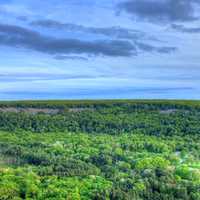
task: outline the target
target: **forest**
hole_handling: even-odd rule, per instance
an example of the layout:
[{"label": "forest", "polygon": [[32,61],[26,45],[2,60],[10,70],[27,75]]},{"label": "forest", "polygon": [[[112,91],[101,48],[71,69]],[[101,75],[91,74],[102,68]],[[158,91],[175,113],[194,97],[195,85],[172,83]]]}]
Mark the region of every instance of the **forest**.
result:
[{"label": "forest", "polygon": [[89,200],[200,200],[200,101],[134,100],[127,100],[55,101],[51,101],[22,101],[0,102],[0,200]]}]

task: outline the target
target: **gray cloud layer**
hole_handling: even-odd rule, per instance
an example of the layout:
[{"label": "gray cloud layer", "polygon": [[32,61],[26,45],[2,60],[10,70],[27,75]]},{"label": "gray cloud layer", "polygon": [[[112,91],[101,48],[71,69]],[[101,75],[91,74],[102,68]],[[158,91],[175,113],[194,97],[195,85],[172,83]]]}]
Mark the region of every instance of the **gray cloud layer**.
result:
[{"label": "gray cloud layer", "polygon": [[188,21],[192,21],[197,19],[197,17],[194,10],[194,4],[200,3],[197,1],[199,0],[128,0],[124,2],[119,4],[118,8],[134,16],[148,21],[160,23],[161,22],[174,22],[181,21],[179,22]]},{"label": "gray cloud layer", "polygon": [[131,43],[127,41],[111,40],[105,40],[87,41],[83,41],[76,39],[59,39],[52,37],[42,35],[39,33],[28,29],[13,25],[0,24],[0,45],[5,45],[9,46],[22,47],[41,52],[51,54],[84,54],[99,55],[112,56],[116,57],[117,56],[130,56],[136,52],[135,47]]},{"label": "gray cloud layer", "polygon": [[[158,39],[151,37],[147,37],[145,33],[137,30],[118,27],[97,28],[91,27],[85,27],[85,26],[68,23],[63,23],[53,20],[36,20],[38,21],[33,21],[29,24],[31,25],[38,26],[45,28],[62,29],[63,29],[74,32],[81,32],[85,33],[98,34],[106,36],[117,39],[130,40],[134,45],[136,49],[141,50],[147,52],[168,53],[170,53],[177,49],[174,47],[156,47],[149,44],[145,43],[144,44],[144,39],[158,41]],[[139,42],[139,41],[143,41],[143,42]]]},{"label": "gray cloud layer", "polygon": [[0,24],[0,45],[4,45],[14,47],[20,47],[29,49],[44,53],[53,55],[55,59],[83,59],[79,57],[81,56],[75,57],[68,56],[71,54],[76,54],[78,55],[83,54],[99,56],[97,55],[116,57],[120,56],[125,57],[129,57],[138,54],[138,51],[152,52],[163,53],[170,53],[176,49],[173,47],[154,47],[154,46],[136,41],[131,42],[127,40],[104,40],[84,41],[77,39],[60,39],[53,37],[43,35],[38,32],[29,29],[14,25],[10,25]]}]

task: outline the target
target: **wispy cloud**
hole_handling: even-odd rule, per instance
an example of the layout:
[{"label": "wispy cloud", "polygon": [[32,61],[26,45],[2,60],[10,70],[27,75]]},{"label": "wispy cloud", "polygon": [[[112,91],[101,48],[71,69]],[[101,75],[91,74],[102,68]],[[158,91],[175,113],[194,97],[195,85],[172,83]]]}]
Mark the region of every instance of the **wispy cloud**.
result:
[{"label": "wispy cloud", "polygon": [[140,49],[144,51],[151,52],[156,52],[164,54],[168,54],[173,52],[177,50],[177,48],[175,47],[157,47],[147,44],[146,44],[142,42],[136,42],[136,43],[139,48]]},{"label": "wispy cloud", "polygon": [[129,29],[120,27],[105,27],[107,28],[99,27],[86,27],[86,26],[69,23],[64,23],[54,20],[44,19],[40,19],[42,20],[36,20],[31,22],[30,25],[35,26],[46,28],[50,28],[59,30],[60,29],[61,29],[73,32],[81,32],[86,33],[97,34],[106,36],[118,39],[129,39],[133,40],[140,39],[144,39],[147,37],[145,33],[141,31],[133,29]]},{"label": "wispy cloud", "polygon": [[60,60],[77,60],[84,61],[88,61],[88,58],[79,56],[70,56],[62,55],[58,55],[54,57],[55,59]]},{"label": "wispy cloud", "polygon": [[16,73],[18,72],[10,74],[0,74],[0,83],[11,82],[16,82],[39,81],[47,81],[66,80],[81,80],[79,79],[86,80],[103,78],[111,78],[110,76],[106,76],[102,74],[92,75],[88,75],[83,73],[81,74],[61,74],[45,73]]},{"label": "wispy cloud", "polygon": [[173,24],[171,26],[172,30],[173,29],[180,32],[187,33],[200,33],[200,27],[187,27],[183,25]]}]

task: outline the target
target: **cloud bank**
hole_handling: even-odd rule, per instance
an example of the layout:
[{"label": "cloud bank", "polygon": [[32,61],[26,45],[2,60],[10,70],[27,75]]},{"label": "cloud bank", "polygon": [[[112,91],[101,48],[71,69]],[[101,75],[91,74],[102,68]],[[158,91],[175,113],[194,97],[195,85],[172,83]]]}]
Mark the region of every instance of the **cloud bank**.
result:
[{"label": "cloud bank", "polygon": [[79,54],[100,55],[117,57],[120,56],[126,56],[124,57],[130,56],[135,53],[136,49],[131,43],[127,41],[113,40],[103,40],[87,41],[83,41],[76,39],[60,39],[48,36],[43,35],[37,32],[28,29],[13,25],[0,24],[0,45],[3,45],[27,48],[27,49],[34,50],[44,53],[51,54],[74,54],[72,53]]},{"label": "cloud bank", "polygon": [[[164,53],[170,53],[177,49],[174,47],[157,47],[147,44],[135,41],[131,42],[127,40],[112,39],[100,40],[87,41],[78,39],[68,38],[58,38],[41,34],[39,32],[35,31],[22,27],[14,25],[0,24],[0,45],[10,46],[11,47],[24,48],[52,55],[54,55],[54,58],[61,60],[62,59],[72,59],[76,58],[80,60],[80,57],[70,57],[66,55],[73,54],[79,54],[77,55],[83,54],[97,56],[123,57],[136,56],[139,51],[151,52]],[[108,34],[115,30],[109,29],[98,29],[98,31],[107,30],[108,32],[104,31]]]}]

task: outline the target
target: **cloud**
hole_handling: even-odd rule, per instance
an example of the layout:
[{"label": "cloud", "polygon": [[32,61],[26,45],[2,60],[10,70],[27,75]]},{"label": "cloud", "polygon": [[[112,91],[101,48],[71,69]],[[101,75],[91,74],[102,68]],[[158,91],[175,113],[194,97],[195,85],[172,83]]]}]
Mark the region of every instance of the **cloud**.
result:
[{"label": "cloud", "polygon": [[200,33],[200,27],[195,27],[191,28],[190,26],[190,28],[186,27],[183,25],[172,24],[171,27],[173,29],[180,32],[187,33]]},{"label": "cloud", "polygon": [[84,61],[88,61],[88,58],[79,56],[70,56],[62,55],[58,55],[54,57],[55,59],[60,60],[77,60]]},{"label": "cloud", "polygon": [[177,48],[175,47],[157,47],[147,44],[140,42],[136,42],[136,44],[140,50],[142,50],[148,52],[155,52],[163,54],[168,54],[173,52],[177,50]]},{"label": "cloud", "polygon": [[126,41],[116,40],[103,40],[87,41],[83,41],[76,39],[60,39],[48,36],[42,35],[40,33],[28,29],[13,25],[0,24],[0,45],[4,45],[14,47],[21,47],[29,49],[38,51],[44,53],[56,55],[71,54],[79,54],[100,55],[116,57],[120,56],[124,56],[126,57],[131,55],[136,54],[136,50],[134,46],[130,42]]},{"label": "cloud", "polygon": [[32,73],[22,73],[16,72],[14,73],[4,74],[0,74],[0,83],[5,82],[16,82],[39,81],[45,81],[64,80],[81,80],[79,79],[85,80],[83,79],[87,80],[101,78],[111,78],[111,76],[106,76],[102,74],[95,75],[89,75],[85,73],[81,74],[65,74],[45,73],[36,73],[38,72]]},{"label": "cloud", "polygon": [[93,34],[97,34],[115,38],[118,39],[134,39],[145,38],[146,34],[144,32],[132,29],[128,29],[120,27],[115,27],[117,26],[102,28],[92,27],[88,27],[80,25],[69,23],[63,23],[58,21],[46,19],[42,20],[36,20],[31,22],[30,25],[35,26],[43,27],[43,28],[62,29],[73,32],[81,32]]},{"label": "cloud", "polygon": [[84,54],[96,56],[101,56],[101,55],[105,56],[116,57],[127,57],[136,56],[138,53],[138,51],[152,52],[152,51],[160,53],[169,53],[176,48],[172,47],[155,47],[148,44],[138,43],[137,40],[132,42],[125,40],[104,40],[84,41],[77,39],[69,39],[57,38],[43,35],[38,32],[29,29],[14,25],[10,25],[0,24],[0,45],[4,45],[12,47],[23,48],[40,52],[48,54],[53,55],[55,59],[80,59],[80,56],[76,57],[71,56],[72,53],[77,55]]},{"label": "cloud", "polygon": [[119,4],[118,8],[123,11],[124,11],[137,18],[143,19],[152,22],[160,23],[165,22],[171,23],[172,22],[181,22],[197,20],[197,17],[195,13],[194,6],[199,1],[193,0],[128,0],[124,2]]},{"label": "cloud", "polygon": [[33,21],[29,24],[31,25],[38,26],[45,28],[59,29],[63,29],[74,32],[82,32],[87,33],[98,34],[106,36],[113,38],[120,39],[129,40],[134,43],[134,45],[138,50],[148,52],[166,53],[170,53],[176,50],[176,48],[174,47],[156,47],[146,43],[140,41],[145,39],[150,40],[158,41],[159,40],[153,37],[149,37],[143,32],[136,30],[132,29],[128,29],[120,27],[108,27],[104,28],[86,27],[85,26],[68,23],[63,23],[53,20],[47,20],[43,19],[45,20],[41,20]]}]

